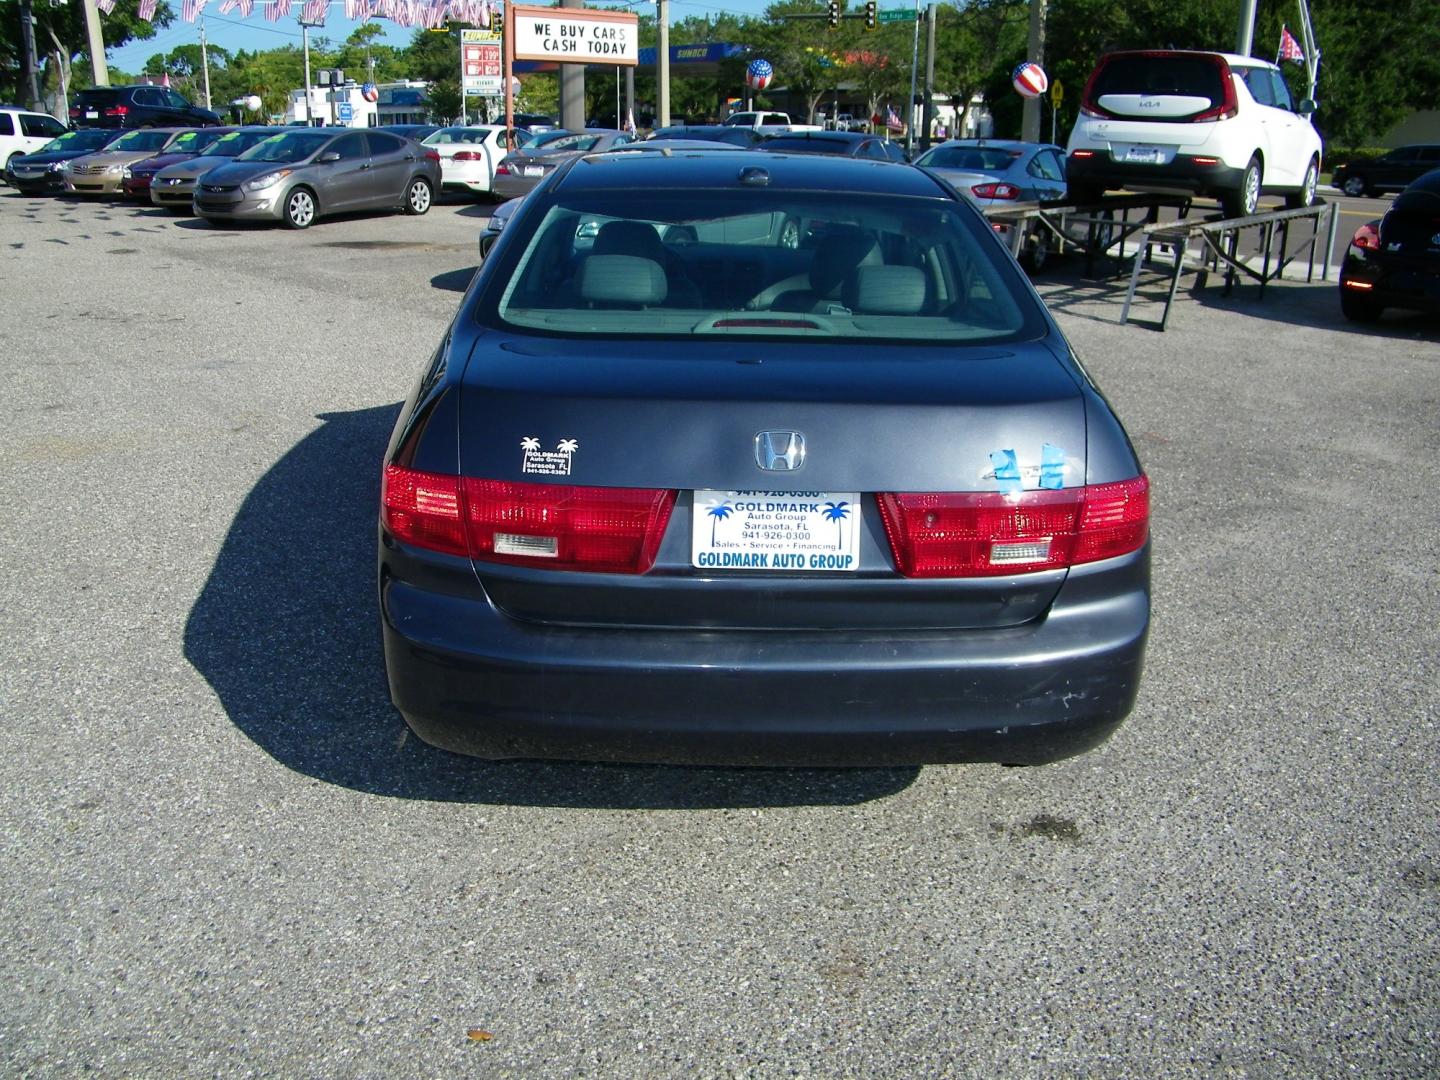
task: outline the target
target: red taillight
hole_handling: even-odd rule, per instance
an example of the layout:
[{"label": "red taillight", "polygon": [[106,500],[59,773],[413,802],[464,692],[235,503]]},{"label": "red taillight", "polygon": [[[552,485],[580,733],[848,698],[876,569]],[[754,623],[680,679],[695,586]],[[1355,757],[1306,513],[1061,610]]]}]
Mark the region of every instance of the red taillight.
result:
[{"label": "red taillight", "polygon": [[421,472],[390,464],[385,470],[382,488],[382,511],[385,527],[398,539],[411,545],[484,561],[562,570],[636,574],[646,572],[653,563],[674,505],[675,493],[669,490],[589,487],[482,480]]},{"label": "red taillight", "polygon": [[1126,554],[1143,546],[1148,535],[1148,479],[1142,475],[1128,481],[1069,489],[999,493],[882,493],[877,498],[898,571],[906,577],[960,577],[1009,575],[1070,566]]},{"label": "red taillight", "polygon": [[497,165],[495,170],[497,175],[512,175],[512,170],[509,164],[503,161]]},{"label": "red taillight", "polygon": [[1352,236],[1351,245],[1361,249],[1378,251],[1380,247],[1380,236],[1377,222],[1367,222],[1359,227]]},{"label": "red taillight", "polygon": [[1219,165],[1220,159],[1214,157],[1194,156],[1191,160],[1195,165],[1205,167]]},{"label": "red taillight", "polygon": [[82,110],[78,107],[71,107],[69,110],[69,116],[72,118],[79,118],[82,114]]},{"label": "red taillight", "polygon": [[1008,200],[1017,200],[1021,192],[1018,186],[1004,182],[993,182],[974,185],[971,189],[972,193],[978,197]]},{"label": "red taillight", "polygon": [[1078,149],[1070,152],[1069,157],[1076,159],[1086,159],[1093,158],[1095,154],[1094,150],[1082,149]]},{"label": "red taillight", "polygon": [[473,161],[484,160],[484,156],[481,152],[470,151],[459,151],[452,155],[452,160],[457,161]]},{"label": "red taillight", "polygon": [[425,159],[440,164],[441,158],[438,152],[432,149],[433,150],[427,150],[424,154]]},{"label": "red taillight", "polygon": [[121,105],[109,107],[104,110],[104,115],[108,117],[124,117],[128,115],[129,110],[127,106]]}]

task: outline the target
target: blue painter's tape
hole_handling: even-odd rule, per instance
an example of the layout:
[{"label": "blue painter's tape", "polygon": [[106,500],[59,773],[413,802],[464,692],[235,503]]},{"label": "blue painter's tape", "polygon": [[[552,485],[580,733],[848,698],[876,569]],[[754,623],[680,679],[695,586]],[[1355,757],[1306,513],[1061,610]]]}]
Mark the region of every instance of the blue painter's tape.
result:
[{"label": "blue painter's tape", "polygon": [[1022,487],[1020,471],[1014,449],[992,451],[989,455],[999,490],[1007,493],[1020,491]]},{"label": "blue painter's tape", "polygon": [[1042,447],[1042,452],[1039,483],[1041,489],[1059,489],[1064,486],[1065,454],[1062,449],[1046,442]]}]

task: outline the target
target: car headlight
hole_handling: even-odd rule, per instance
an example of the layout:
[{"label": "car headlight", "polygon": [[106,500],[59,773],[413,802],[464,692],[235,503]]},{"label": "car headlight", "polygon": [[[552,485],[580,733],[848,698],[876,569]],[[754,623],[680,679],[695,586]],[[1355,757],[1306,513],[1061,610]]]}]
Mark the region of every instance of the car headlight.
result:
[{"label": "car headlight", "polygon": [[128,172],[128,167],[121,164],[107,166],[106,171],[109,174],[115,174],[124,172]]},{"label": "car headlight", "polygon": [[58,164],[57,171],[69,173],[72,169],[72,160],[66,160]]},{"label": "car headlight", "polygon": [[131,167],[127,165],[122,168],[121,175],[123,179],[128,179],[133,177],[133,173]]},{"label": "car headlight", "polygon": [[244,183],[243,188],[248,191],[260,191],[277,183],[293,171],[289,169],[282,169],[252,179]]},{"label": "car headlight", "polygon": [[68,163],[66,162],[56,162],[50,164],[47,169],[48,172],[54,173],[64,171]]}]

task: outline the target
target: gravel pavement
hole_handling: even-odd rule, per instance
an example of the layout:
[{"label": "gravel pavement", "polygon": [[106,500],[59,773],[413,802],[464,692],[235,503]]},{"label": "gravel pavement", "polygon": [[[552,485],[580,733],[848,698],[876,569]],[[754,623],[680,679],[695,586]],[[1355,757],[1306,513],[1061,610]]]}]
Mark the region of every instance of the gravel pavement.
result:
[{"label": "gravel pavement", "polygon": [[386,697],[372,579],[377,468],[396,409],[441,336],[472,270],[484,206],[441,204],[423,219],[379,215],[323,222],[307,232],[213,227],[146,209],[0,194],[0,379],[9,418],[0,457],[5,631],[0,680],[8,752],[1,756],[0,1069],[9,1075],[430,1077],[435,1076],[1422,1076],[1440,1072],[1440,848],[1437,732],[1440,668],[1440,325],[1403,317],[1360,331],[1341,321],[1333,285],[1279,285],[1266,298],[1181,295],[1167,333],[1116,324],[1120,298],[1061,266],[1040,285],[1129,428],[1155,487],[1155,621],[1138,710],[1104,748],[1053,767],[774,771],[472,762],[410,738]]}]

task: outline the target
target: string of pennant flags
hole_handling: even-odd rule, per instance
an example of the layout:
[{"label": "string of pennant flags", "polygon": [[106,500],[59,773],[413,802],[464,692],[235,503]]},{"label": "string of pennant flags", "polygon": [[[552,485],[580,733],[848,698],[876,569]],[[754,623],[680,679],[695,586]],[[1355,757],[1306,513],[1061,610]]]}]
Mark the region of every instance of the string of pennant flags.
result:
[{"label": "string of pennant flags", "polygon": [[[483,29],[488,28],[499,14],[489,0],[342,0],[347,20],[389,19],[398,26],[440,29],[449,21],[464,22]],[[296,0],[267,0],[259,6],[264,19],[272,23],[290,16]],[[300,9],[301,19],[310,23],[324,22],[330,0],[303,0]],[[243,18],[251,17],[258,0],[220,0],[217,13],[224,15],[236,13]],[[212,0],[181,0],[181,20],[191,23],[197,21]],[[144,21],[153,21],[159,0],[139,0],[137,15]],[[112,15],[117,0],[97,0],[97,6],[104,15]]]}]

